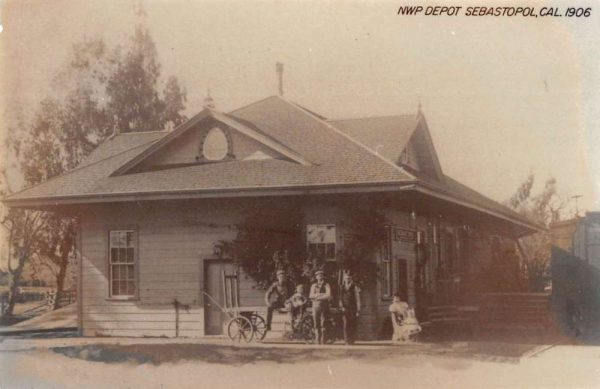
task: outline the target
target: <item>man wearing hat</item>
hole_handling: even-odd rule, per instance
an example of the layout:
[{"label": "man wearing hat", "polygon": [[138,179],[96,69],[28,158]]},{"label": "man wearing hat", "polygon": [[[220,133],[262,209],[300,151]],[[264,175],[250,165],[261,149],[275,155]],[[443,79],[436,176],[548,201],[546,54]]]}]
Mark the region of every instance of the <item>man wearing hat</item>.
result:
[{"label": "man wearing hat", "polygon": [[357,324],[357,321],[361,307],[360,296],[360,288],[354,283],[352,275],[348,272],[344,272],[342,284],[340,290],[340,295],[339,304],[343,314],[343,327],[344,339],[346,344],[353,344],[355,340]]},{"label": "man wearing hat", "polygon": [[329,302],[331,299],[331,289],[328,283],[325,282],[324,270],[319,270],[315,272],[316,282],[311,286],[309,298],[312,300],[312,304],[314,323],[317,340],[318,344],[323,344],[325,339],[325,323],[329,315]]},{"label": "man wearing hat", "polygon": [[271,330],[272,317],[274,309],[280,309],[285,307],[285,303],[291,295],[291,290],[290,285],[287,281],[285,271],[282,269],[278,269],[276,273],[277,281],[272,284],[267,291],[265,295],[265,300],[267,307],[267,321],[266,326],[267,331]]}]

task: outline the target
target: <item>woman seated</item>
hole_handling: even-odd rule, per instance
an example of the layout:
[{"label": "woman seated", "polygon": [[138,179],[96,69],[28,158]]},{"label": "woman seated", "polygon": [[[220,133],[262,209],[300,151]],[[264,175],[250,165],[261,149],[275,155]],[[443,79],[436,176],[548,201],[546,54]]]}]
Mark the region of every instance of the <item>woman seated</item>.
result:
[{"label": "woman seated", "polygon": [[393,328],[393,334],[392,341],[398,341],[407,342],[411,340],[411,337],[422,331],[421,328],[416,317],[414,310],[406,302],[402,301],[399,294],[395,294],[392,303],[389,307]]}]

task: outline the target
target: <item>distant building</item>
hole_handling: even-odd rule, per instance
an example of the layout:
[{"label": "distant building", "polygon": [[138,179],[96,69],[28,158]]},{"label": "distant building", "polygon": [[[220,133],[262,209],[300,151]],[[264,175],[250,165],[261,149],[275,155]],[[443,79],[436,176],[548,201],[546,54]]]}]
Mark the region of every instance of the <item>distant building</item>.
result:
[{"label": "distant building", "polygon": [[551,224],[550,229],[551,237],[551,241],[552,245],[562,249],[568,252],[572,252],[573,241],[573,237],[578,222],[580,218],[579,217],[567,220],[566,220]]},{"label": "distant building", "polygon": [[553,245],[571,253],[575,256],[581,259],[600,270],[600,212],[587,212],[585,217],[579,217],[550,225],[552,243]]}]

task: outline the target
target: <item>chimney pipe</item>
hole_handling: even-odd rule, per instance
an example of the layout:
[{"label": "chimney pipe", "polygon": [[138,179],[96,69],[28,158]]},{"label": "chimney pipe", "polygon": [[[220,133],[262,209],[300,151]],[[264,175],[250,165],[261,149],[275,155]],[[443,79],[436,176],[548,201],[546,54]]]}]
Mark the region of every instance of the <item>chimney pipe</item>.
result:
[{"label": "chimney pipe", "polygon": [[283,96],[284,92],[283,91],[283,73],[284,67],[283,63],[277,62],[276,65],[276,71],[278,75],[278,92],[280,96]]}]

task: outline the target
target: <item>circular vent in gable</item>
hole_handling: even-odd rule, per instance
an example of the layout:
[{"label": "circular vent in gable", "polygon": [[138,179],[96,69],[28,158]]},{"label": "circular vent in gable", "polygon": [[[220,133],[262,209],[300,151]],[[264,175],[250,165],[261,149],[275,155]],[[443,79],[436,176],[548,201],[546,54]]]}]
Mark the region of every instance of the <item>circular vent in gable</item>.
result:
[{"label": "circular vent in gable", "polygon": [[208,131],[202,142],[200,152],[203,158],[210,161],[217,161],[225,159],[229,155],[231,154],[230,149],[230,142],[225,132],[221,129],[217,127],[214,127]]}]

